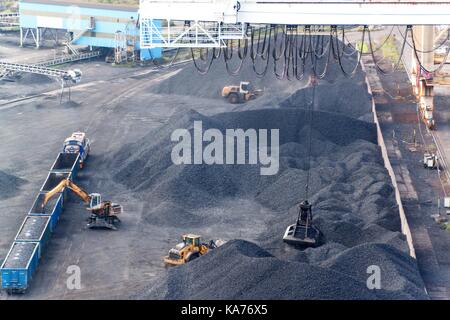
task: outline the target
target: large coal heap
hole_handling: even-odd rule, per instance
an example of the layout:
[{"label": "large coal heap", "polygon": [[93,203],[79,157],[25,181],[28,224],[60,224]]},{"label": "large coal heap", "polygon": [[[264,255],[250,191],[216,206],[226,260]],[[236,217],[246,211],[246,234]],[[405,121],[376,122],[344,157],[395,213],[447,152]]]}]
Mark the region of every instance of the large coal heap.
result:
[{"label": "large coal heap", "polygon": [[[112,170],[116,181],[131,189],[150,206],[144,214],[144,222],[153,226],[170,226],[175,234],[194,231],[208,238],[224,238],[231,241],[226,245],[189,264],[171,269],[165,278],[149,285],[147,289],[136,294],[140,298],[177,299],[380,299],[426,299],[415,261],[408,254],[408,246],[401,232],[400,220],[393,189],[376,140],[376,133],[370,101],[362,73],[358,72],[354,79],[345,79],[336,72],[334,83],[326,82],[318,83],[311,131],[306,109],[311,105],[311,88],[299,89],[302,84],[265,78],[272,93],[269,99],[257,99],[234,111],[209,116],[193,111],[180,110],[161,127],[132,144],[126,145],[113,157]],[[203,129],[216,128],[223,132],[227,129],[280,129],[280,171],[274,176],[260,176],[260,165],[174,165],[171,160],[172,143],[169,138],[175,129],[186,128],[192,135],[194,121],[202,120]],[[224,72],[219,65],[211,69],[210,78],[198,75],[189,67],[159,84],[156,91],[161,94],[177,94],[212,99],[220,99],[214,91],[224,85]],[[297,219],[297,204],[304,199],[307,170],[310,170],[309,199],[313,206],[314,223],[323,233],[324,245],[300,251],[282,242],[283,231]],[[382,289],[375,291],[367,289],[367,267],[378,263],[383,272],[390,272],[382,282]],[[309,131],[312,139],[311,156],[308,160]],[[278,103],[269,104],[270,98]],[[257,81],[253,75],[250,81]]]},{"label": "large coal heap", "polygon": [[[198,299],[324,299],[338,299],[342,300],[357,299],[365,300],[380,299],[422,299],[426,298],[425,292],[420,289],[421,281],[420,275],[415,268],[415,261],[411,258],[406,256],[388,255],[393,251],[392,247],[384,245],[366,245],[347,250],[339,256],[352,267],[341,268],[340,264],[335,261],[329,262],[329,267],[310,265],[306,263],[280,260],[253,243],[241,240],[234,240],[192,262],[183,266],[171,268],[166,277],[159,285],[150,287],[139,294],[134,298]],[[365,258],[379,264],[382,273],[387,275],[381,281],[381,290],[371,290],[367,288],[367,261],[359,258],[360,252],[376,254]]]}]

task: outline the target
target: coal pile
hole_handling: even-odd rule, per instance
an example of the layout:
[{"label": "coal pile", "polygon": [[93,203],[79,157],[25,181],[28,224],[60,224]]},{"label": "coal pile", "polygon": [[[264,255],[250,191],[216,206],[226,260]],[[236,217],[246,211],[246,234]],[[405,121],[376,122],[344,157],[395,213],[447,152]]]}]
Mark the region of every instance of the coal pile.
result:
[{"label": "coal pile", "polygon": [[[262,77],[257,77],[253,68],[252,61],[248,57],[244,61],[242,67],[236,76],[228,73],[223,58],[214,62],[206,75],[198,72],[193,63],[184,68],[173,77],[167,79],[152,87],[151,91],[158,94],[177,95],[206,99],[214,99],[216,102],[221,100],[221,92],[224,86],[237,85],[242,81],[249,81],[253,87],[263,91],[262,96],[253,101],[246,102],[246,108],[258,108],[262,106],[268,106],[272,107],[286,99],[286,97],[297,92],[299,88],[306,86],[309,81],[309,77],[312,72],[308,61],[303,79],[298,80],[294,77],[289,81],[286,76],[281,80],[277,78],[274,72],[274,64],[273,59],[270,59],[267,69],[267,73]],[[364,75],[359,66],[351,80],[344,76],[337,62],[331,61],[328,65],[328,70],[324,79],[319,81],[320,84],[337,84],[344,89],[351,85],[356,90],[349,90],[348,94],[359,103],[359,98],[352,95],[365,96],[367,92]],[[342,60],[346,70],[351,70],[356,64],[355,57],[347,56],[343,55]],[[323,71],[326,58],[318,62],[317,70]],[[344,107],[348,104],[348,101],[336,99],[335,103],[342,103]],[[329,93],[325,92],[323,93],[329,97],[340,91],[334,90]],[[230,69],[236,69],[237,63],[231,62]],[[256,64],[256,68],[261,71],[264,66]],[[280,72],[281,64],[280,61],[277,66],[278,73]]]},{"label": "coal pile", "polygon": [[[127,145],[117,154],[115,179],[133,190],[152,206],[144,215],[144,220],[151,225],[175,227],[185,231],[191,228],[239,229],[244,215],[264,220],[265,227],[250,236],[272,257],[256,260],[245,257],[230,259],[221,256],[222,248],[217,249],[217,257],[208,259],[204,257],[191,265],[177,268],[169,272],[166,291],[149,291],[143,297],[168,299],[201,298],[262,298],[297,299],[316,298],[327,299],[424,298],[415,262],[408,257],[408,248],[400,229],[400,221],[392,187],[376,142],[376,133],[374,124],[331,113],[316,110],[312,134],[311,173],[310,190],[316,224],[324,236],[325,246],[301,251],[284,244],[281,238],[287,225],[292,224],[296,218],[296,206],[304,190],[308,166],[306,160],[307,138],[306,111],[300,108],[279,108],[225,113],[207,117],[194,111],[171,118],[166,125],[131,145]],[[271,176],[260,176],[259,165],[173,165],[170,157],[171,147],[170,134],[176,127],[192,130],[193,120],[203,120],[203,128],[243,128],[280,128],[280,166],[278,174]],[[409,267],[404,270],[402,263],[398,267],[399,282],[408,282],[405,286],[384,294],[368,292],[363,281],[356,281],[339,269],[339,277],[321,264],[359,246],[380,243],[388,246],[379,248],[377,254],[382,262],[391,257],[388,253],[393,252],[407,261]],[[204,269],[215,270],[217,264],[224,264],[223,271],[239,263],[240,259],[244,261],[234,280],[219,270],[213,286],[210,279],[197,284],[212,288],[199,290],[189,279]],[[250,199],[267,209],[268,215],[248,210],[243,212],[229,203],[241,199]],[[241,241],[228,250],[240,250]],[[299,268],[306,271],[300,275],[294,271]],[[253,276],[243,279],[242,275],[250,272]],[[226,199],[229,210],[223,210]],[[362,267],[367,261],[363,259],[359,262]],[[252,270],[257,263],[261,270]],[[250,218],[246,223],[250,225],[254,224]],[[399,261],[389,261],[393,266]],[[246,291],[242,288],[253,288]]]},{"label": "coal pile", "polygon": [[[255,244],[241,240],[233,240],[219,248],[208,253],[203,257],[181,267],[175,267],[170,269],[165,279],[158,285],[149,287],[134,298],[198,299],[305,299],[340,299],[344,300],[355,299],[422,299],[426,298],[424,291],[419,291],[420,279],[420,274],[414,269],[415,263],[412,258],[399,258],[385,254],[390,250],[389,246],[378,252],[368,252],[377,254],[376,262],[381,264],[382,273],[392,271],[388,268],[396,264],[398,259],[402,260],[400,266],[395,274],[387,275],[382,284],[382,290],[369,290],[366,285],[367,275],[366,270],[356,277],[353,273],[360,272],[359,268],[366,268],[364,259],[358,259],[357,252],[352,252],[341,254],[349,264],[340,270],[337,263],[330,267],[315,266],[300,262],[289,262],[278,259]],[[394,284],[389,282],[391,277],[395,278]],[[408,287],[409,293],[405,293],[404,287]]]},{"label": "coal pile", "polygon": [[321,266],[335,271],[344,273],[359,281],[367,281],[367,265],[380,267],[381,281],[381,287],[388,292],[383,292],[383,298],[390,299],[389,293],[396,292],[401,292],[403,296],[397,298],[408,299],[426,298],[423,289],[423,283],[414,260],[406,255],[399,255],[397,250],[391,246],[385,244],[375,243],[368,243],[347,250],[323,262]]},{"label": "coal pile", "polygon": [[[373,115],[371,111],[372,106],[365,81],[363,77],[357,76],[356,78],[348,79],[341,79],[335,83],[323,83],[316,88],[317,110],[339,113],[344,115],[369,121],[373,121]],[[303,90],[299,90],[292,94],[287,99],[280,103],[280,107],[291,107],[307,109],[311,103],[312,91],[312,87],[308,87]],[[355,104],[360,107],[355,109]],[[349,91],[349,87],[355,88]]]},{"label": "coal pile", "polygon": [[26,181],[20,178],[0,170],[0,199],[3,199],[14,196],[21,185],[23,185]]},{"label": "coal pile", "polygon": [[[142,218],[149,226],[168,226],[175,237],[186,232],[196,232],[207,238],[224,238],[231,241],[226,245],[189,264],[170,269],[166,277],[156,283],[149,283],[148,289],[135,294],[140,298],[177,299],[426,299],[415,260],[409,257],[409,250],[404,237],[401,233],[400,220],[392,186],[377,144],[376,130],[370,104],[362,74],[358,72],[354,79],[341,81],[340,75],[335,74],[336,83],[321,83],[317,89],[317,103],[313,108],[313,122],[310,130],[307,111],[311,98],[311,89],[298,89],[301,84],[285,86],[275,81],[270,89],[279,92],[277,104],[268,105],[268,100],[252,101],[255,107],[207,116],[195,111],[180,110],[163,125],[134,143],[126,145],[112,157],[110,169],[115,180],[130,189],[149,206]],[[279,129],[279,169],[276,175],[260,176],[260,165],[173,165],[171,158],[172,147],[176,144],[169,139],[175,129],[187,129],[193,137],[193,121],[202,121],[203,130],[214,128],[224,133],[226,129]],[[287,226],[296,221],[298,203],[304,200],[308,169],[310,170],[309,199],[313,206],[314,222],[323,234],[323,244],[319,247],[299,250],[284,243],[282,237]],[[198,75],[188,68],[159,84],[156,89],[160,94],[177,94],[211,99],[217,95],[212,88],[223,86],[225,72],[218,66],[210,72],[212,81],[195,80]],[[398,279],[376,291],[369,290],[366,285],[368,266],[378,263],[383,272],[389,272]],[[340,256],[347,257],[349,264],[340,264]],[[311,131],[311,158],[307,156]],[[370,258],[370,253],[377,256],[375,260]],[[270,76],[260,81],[271,81]]]}]

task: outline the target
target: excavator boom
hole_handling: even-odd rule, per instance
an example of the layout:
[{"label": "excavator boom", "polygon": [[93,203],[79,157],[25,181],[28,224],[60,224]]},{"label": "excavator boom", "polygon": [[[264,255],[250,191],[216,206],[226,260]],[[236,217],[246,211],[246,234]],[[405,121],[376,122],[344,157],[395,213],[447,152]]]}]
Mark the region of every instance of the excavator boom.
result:
[{"label": "excavator boom", "polygon": [[47,193],[45,195],[43,201],[42,207],[44,207],[53,196],[60,192],[64,190],[65,187],[68,187],[70,189],[81,198],[84,202],[89,203],[91,198],[89,194],[81,188],[79,187],[69,179],[65,179],[60,182],[60,183]]}]

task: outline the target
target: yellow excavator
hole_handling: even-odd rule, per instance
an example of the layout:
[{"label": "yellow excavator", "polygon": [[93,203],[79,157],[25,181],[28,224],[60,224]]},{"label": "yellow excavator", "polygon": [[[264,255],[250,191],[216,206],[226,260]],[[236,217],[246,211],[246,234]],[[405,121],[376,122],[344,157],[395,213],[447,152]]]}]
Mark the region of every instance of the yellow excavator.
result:
[{"label": "yellow excavator", "polygon": [[112,201],[102,201],[100,193],[93,193],[89,194],[69,179],[64,179],[44,196],[42,207],[44,208],[50,199],[58,193],[63,191],[65,187],[67,187],[82,199],[90,207],[86,208],[92,213],[88,220],[87,228],[106,228],[114,230],[118,230],[116,226],[121,220],[116,216],[122,212],[122,206],[111,202]]},{"label": "yellow excavator", "polygon": [[223,240],[219,240],[215,241],[211,240],[208,244],[201,242],[201,238],[199,235],[191,234],[186,234],[182,236],[182,242],[176,245],[175,248],[170,249],[168,255],[164,257],[164,261],[166,265],[180,265],[191,261],[207,253],[209,250],[214,249],[223,244],[224,242]]},{"label": "yellow excavator", "polygon": [[257,96],[261,95],[263,91],[254,89],[250,83],[251,82],[245,82],[243,81],[238,85],[225,86],[222,90],[222,97],[228,100],[228,102],[233,104],[242,103],[251,100],[255,99]]}]

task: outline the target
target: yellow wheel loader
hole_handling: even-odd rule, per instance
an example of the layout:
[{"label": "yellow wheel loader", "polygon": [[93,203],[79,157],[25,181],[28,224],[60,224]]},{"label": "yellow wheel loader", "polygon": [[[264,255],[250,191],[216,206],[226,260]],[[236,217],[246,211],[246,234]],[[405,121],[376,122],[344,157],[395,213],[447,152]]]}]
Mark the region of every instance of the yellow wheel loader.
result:
[{"label": "yellow wheel loader", "polygon": [[180,265],[191,261],[205,254],[210,250],[216,248],[224,243],[224,241],[220,240],[215,241],[211,240],[208,244],[201,242],[201,238],[199,235],[191,234],[187,234],[182,236],[182,242],[176,245],[174,248],[170,249],[168,255],[164,257],[164,261],[166,265]]},{"label": "yellow wheel loader", "polygon": [[225,86],[222,90],[222,97],[228,100],[228,102],[233,104],[242,103],[254,99],[258,96],[262,94],[262,90],[255,90],[249,82],[240,82],[240,85]]}]

